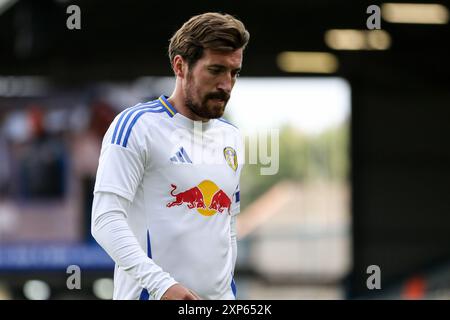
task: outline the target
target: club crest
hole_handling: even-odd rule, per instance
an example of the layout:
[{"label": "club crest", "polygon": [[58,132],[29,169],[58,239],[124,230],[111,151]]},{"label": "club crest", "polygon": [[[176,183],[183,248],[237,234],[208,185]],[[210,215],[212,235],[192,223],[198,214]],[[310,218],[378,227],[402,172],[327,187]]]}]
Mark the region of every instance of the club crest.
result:
[{"label": "club crest", "polygon": [[238,164],[236,152],[232,147],[225,147],[223,151],[225,159],[228,165],[235,171],[237,170]]}]

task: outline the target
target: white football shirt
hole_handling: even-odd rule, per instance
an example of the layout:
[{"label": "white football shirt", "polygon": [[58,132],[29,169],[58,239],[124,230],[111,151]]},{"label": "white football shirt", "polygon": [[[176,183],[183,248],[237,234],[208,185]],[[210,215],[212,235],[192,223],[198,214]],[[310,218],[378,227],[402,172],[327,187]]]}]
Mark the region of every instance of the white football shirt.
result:
[{"label": "white football shirt", "polygon": [[[164,95],[155,100],[126,109],[116,117],[104,137],[102,147],[94,192],[111,192],[132,202],[127,214],[127,222],[142,248],[154,262],[181,284],[193,290],[203,299],[235,299],[236,291],[232,273],[234,269],[230,238],[230,218],[239,212],[239,180],[243,162],[243,150],[242,139],[238,129],[222,119],[212,119],[205,123],[191,120],[177,112]],[[152,294],[142,287],[120,267],[116,265],[114,279],[114,299],[152,299]]]}]

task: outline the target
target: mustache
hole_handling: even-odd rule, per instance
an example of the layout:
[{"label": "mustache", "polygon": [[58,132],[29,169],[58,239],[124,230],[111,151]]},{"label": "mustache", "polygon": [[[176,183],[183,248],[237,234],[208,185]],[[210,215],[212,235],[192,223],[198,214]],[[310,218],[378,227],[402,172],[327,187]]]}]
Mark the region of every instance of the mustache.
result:
[{"label": "mustache", "polygon": [[221,99],[225,101],[228,101],[230,97],[230,95],[225,92],[224,92],[218,91],[220,92],[209,93],[211,94],[206,95],[206,99]]}]

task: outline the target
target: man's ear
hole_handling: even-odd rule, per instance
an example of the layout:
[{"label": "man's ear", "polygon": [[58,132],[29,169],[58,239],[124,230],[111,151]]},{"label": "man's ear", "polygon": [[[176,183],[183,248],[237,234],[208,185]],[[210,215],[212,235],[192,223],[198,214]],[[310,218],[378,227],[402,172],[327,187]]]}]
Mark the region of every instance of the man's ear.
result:
[{"label": "man's ear", "polygon": [[187,65],[183,58],[179,55],[177,55],[174,57],[173,64],[173,68],[175,75],[181,78],[184,78],[185,72],[186,67]]}]

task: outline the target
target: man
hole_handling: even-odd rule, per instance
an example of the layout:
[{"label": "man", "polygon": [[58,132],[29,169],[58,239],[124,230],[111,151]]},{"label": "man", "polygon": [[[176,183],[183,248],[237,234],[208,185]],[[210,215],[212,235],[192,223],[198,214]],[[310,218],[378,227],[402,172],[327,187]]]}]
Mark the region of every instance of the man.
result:
[{"label": "man", "polygon": [[92,213],[92,235],[116,263],[114,299],[234,299],[236,292],[233,277],[236,254],[236,215],[239,211],[239,179],[242,166],[242,141],[238,130],[221,118],[241,67],[243,52],[249,40],[249,34],[242,23],[230,15],[215,13],[207,13],[190,18],[171,38],[169,49],[170,62],[176,77],[175,89],[170,97],[162,96],[153,101],[137,105],[124,111],[116,117],[104,137],[96,180]]}]

